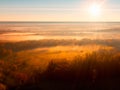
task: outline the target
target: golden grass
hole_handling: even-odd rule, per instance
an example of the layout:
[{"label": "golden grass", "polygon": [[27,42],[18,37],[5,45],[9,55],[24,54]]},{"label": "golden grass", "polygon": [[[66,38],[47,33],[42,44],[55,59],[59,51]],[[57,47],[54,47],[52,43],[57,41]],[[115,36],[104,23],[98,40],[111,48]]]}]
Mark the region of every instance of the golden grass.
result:
[{"label": "golden grass", "polygon": [[86,54],[93,54],[91,53],[96,52],[100,50],[110,51],[114,50],[114,48],[109,46],[96,45],[94,44],[92,45],[76,46],[59,46],[47,48],[39,48],[31,50],[22,51],[17,53],[17,55],[15,59],[17,60],[21,60],[26,61],[31,65],[33,65],[35,67],[39,68],[39,66],[46,67],[49,62],[53,60],[60,61],[58,60],[62,61],[60,60],[66,60],[70,61],[74,59],[74,58],[79,56],[85,58],[86,56]]}]

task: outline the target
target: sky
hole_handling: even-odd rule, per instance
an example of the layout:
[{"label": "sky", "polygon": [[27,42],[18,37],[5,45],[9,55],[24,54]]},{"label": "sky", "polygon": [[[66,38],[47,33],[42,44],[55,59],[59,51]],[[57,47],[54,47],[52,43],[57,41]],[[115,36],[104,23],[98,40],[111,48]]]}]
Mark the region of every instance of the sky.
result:
[{"label": "sky", "polygon": [[[119,22],[120,20],[120,0],[0,0],[0,21],[40,21],[44,22],[45,21],[61,22],[68,21],[66,22],[76,21],[80,22],[93,21],[97,21],[114,22],[112,21]],[[90,15],[92,14],[89,11],[90,5],[91,7],[93,3],[96,3],[101,5],[101,12],[99,16]]]}]

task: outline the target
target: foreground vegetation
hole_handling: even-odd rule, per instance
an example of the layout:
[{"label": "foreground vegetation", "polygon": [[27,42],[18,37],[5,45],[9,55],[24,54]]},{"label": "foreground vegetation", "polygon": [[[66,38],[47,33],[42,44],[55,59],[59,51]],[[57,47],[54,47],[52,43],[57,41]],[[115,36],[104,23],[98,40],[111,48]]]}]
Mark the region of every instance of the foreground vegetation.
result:
[{"label": "foreground vegetation", "polygon": [[[56,47],[54,51],[50,51],[51,49],[53,50],[53,48],[48,48],[44,50],[42,49],[43,47],[35,50],[35,48],[31,49],[29,46],[30,49],[22,48],[14,48],[20,46],[13,46],[16,44],[10,43],[2,43],[0,46],[5,48],[0,48],[1,49],[0,54],[0,90],[78,90],[82,89],[82,90],[86,89],[93,90],[114,90],[112,89],[119,90],[120,88],[119,84],[120,82],[120,53],[118,48],[109,46],[107,45],[108,48],[102,48],[103,46],[98,49],[94,50],[92,49],[96,48],[92,45],[92,47],[89,51],[91,50],[93,52],[84,53],[88,48],[86,49],[82,47],[80,48],[75,49],[75,51],[70,48],[72,47],[68,47],[69,51],[64,48],[60,48],[60,50],[56,49]],[[13,45],[11,49],[7,47],[9,47],[9,45]],[[69,57],[72,59],[68,59],[69,55],[74,57]],[[31,40],[29,43],[32,45]],[[26,45],[24,44],[23,43],[19,45]],[[58,58],[51,58],[53,57],[57,56],[56,57]],[[82,52],[81,48],[83,48]],[[76,46],[71,46],[74,47]],[[63,57],[65,58],[60,58]]]}]

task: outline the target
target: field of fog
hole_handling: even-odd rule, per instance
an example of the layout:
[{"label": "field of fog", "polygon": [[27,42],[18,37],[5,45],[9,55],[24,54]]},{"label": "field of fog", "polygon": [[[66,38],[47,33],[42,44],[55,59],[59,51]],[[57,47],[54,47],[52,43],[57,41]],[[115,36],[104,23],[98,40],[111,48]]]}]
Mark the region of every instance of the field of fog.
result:
[{"label": "field of fog", "polygon": [[120,27],[119,23],[1,23],[0,26],[0,40],[5,41],[16,41],[33,40],[50,39],[75,39],[79,40],[84,39],[104,39],[120,39]]},{"label": "field of fog", "polygon": [[0,90],[120,90],[120,33],[120,23],[0,23]]}]

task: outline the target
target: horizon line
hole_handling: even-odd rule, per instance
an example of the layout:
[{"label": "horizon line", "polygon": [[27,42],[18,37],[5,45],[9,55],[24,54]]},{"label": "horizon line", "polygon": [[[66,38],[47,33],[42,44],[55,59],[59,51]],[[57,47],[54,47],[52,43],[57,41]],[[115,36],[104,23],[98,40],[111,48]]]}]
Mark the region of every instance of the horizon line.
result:
[{"label": "horizon line", "polygon": [[0,23],[120,23],[120,21],[0,21]]}]

